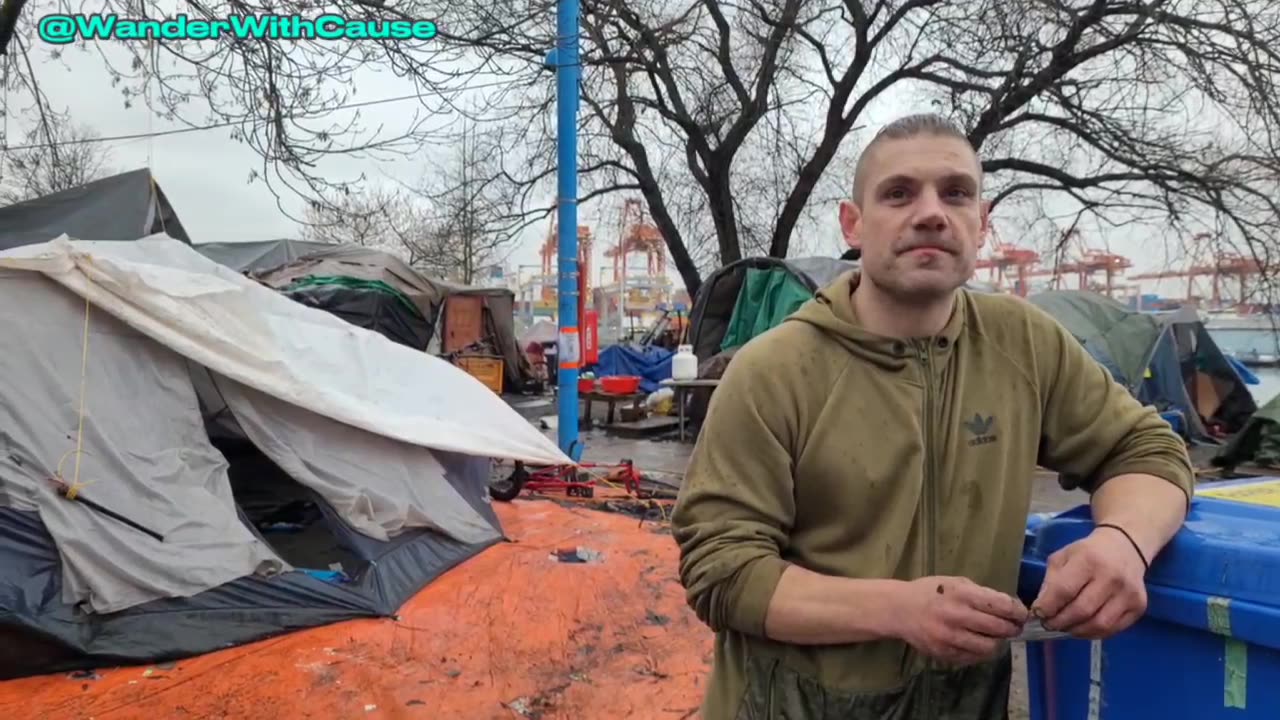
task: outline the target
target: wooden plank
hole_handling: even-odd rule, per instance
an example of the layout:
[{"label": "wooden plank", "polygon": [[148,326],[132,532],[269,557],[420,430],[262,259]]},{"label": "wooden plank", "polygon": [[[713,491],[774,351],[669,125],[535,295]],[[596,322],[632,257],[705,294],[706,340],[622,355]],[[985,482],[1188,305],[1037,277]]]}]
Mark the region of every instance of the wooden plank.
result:
[{"label": "wooden plank", "polygon": [[665,379],[659,382],[661,386],[677,388],[698,388],[717,387],[720,383],[720,379],[703,379],[683,380]]},{"label": "wooden plank", "polygon": [[604,426],[605,431],[621,437],[648,437],[670,431],[677,430],[679,422],[677,418],[668,416],[651,416],[640,420],[628,422],[617,422]]},{"label": "wooden plank", "polygon": [[482,297],[474,296],[456,295],[448,298],[445,308],[444,336],[442,346],[443,352],[448,353],[464,348],[482,339],[484,326],[483,317],[484,305]]}]

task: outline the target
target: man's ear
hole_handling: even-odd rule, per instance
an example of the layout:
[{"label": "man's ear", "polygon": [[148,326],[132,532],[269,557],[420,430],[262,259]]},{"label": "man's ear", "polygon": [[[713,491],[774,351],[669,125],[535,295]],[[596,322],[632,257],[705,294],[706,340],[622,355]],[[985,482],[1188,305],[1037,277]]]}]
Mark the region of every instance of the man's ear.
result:
[{"label": "man's ear", "polygon": [[846,199],[841,201],[839,205],[839,220],[843,238],[850,248],[860,249],[860,228],[861,214],[860,210],[854,202]]}]

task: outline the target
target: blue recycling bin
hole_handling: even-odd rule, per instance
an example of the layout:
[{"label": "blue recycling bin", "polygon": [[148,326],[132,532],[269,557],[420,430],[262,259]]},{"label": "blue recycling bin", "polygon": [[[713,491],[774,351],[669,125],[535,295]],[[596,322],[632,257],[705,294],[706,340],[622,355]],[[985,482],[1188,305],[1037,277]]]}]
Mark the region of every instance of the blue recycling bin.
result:
[{"label": "blue recycling bin", "polygon": [[[1260,478],[1202,485],[1185,526],[1152,565],[1147,580],[1148,614],[1122,634],[1100,642],[1066,639],[1027,644],[1027,668],[1031,720],[1208,720],[1280,718],[1280,478]],[[1019,595],[1028,604],[1035,598],[1044,579],[1046,558],[1061,547],[1085,536],[1093,529],[1088,505],[1050,517],[1034,516],[1029,519],[1019,582]]]}]

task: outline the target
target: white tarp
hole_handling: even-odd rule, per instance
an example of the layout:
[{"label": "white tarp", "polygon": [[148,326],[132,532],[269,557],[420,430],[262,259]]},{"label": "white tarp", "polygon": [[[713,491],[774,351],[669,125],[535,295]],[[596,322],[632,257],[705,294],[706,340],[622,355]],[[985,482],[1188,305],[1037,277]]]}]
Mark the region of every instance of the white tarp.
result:
[{"label": "white tarp", "polygon": [[159,343],[217,373],[289,403],[370,432],[428,448],[542,464],[573,464],[558,447],[479,381],[445,361],[392,342],[377,333],[354,326],[326,312],[301,305],[205,257],[187,245],[162,235],[133,242],[73,241],[65,236],[50,242],[0,252],[0,267],[41,272]]},{"label": "white tarp", "polygon": [[318,492],[353,529],[366,536],[383,542],[409,528],[429,528],[463,543],[480,543],[499,536],[494,527],[474,510],[448,479],[446,469],[431,450],[357,429],[305,410],[225,378],[215,377],[218,394],[228,405],[241,428],[254,445],[294,480]]}]

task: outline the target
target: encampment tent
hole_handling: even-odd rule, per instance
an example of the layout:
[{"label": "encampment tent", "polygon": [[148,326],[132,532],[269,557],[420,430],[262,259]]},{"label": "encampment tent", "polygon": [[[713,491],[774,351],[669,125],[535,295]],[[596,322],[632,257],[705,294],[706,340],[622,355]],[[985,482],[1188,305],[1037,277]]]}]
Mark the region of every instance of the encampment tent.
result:
[{"label": "encampment tent", "polygon": [[[514,292],[507,288],[471,287],[425,276],[394,255],[377,249],[355,245],[330,245],[308,253],[288,264],[252,276],[303,303],[335,313],[348,321],[408,343],[428,342],[411,346],[434,353],[451,353],[469,345],[471,341],[457,342],[459,338],[472,337],[504,358],[505,387],[519,388],[533,380],[532,368],[517,340],[514,324]],[[456,324],[469,319],[473,327],[450,327],[450,306],[468,311],[453,315]]]},{"label": "encampment tent", "polygon": [[[0,678],[111,665],[172,660],[295,630],[357,617],[386,616],[437,575],[501,539],[502,532],[486,498],[490,458],[508,458],[536,464],[569,464],[554,444],[478,381],[455,366],[296,303],[164,236],[131,243],[54,241],[0,252],[0,332],[8,341],[0,362],[0,646],[22,651],[0,653]],[[59,494],[54,479],[75,493]]]},{"label": "encampment tent", "polygon": [[200,243],[193,246],[200,253],[213,260],[238,271],[246,273],[267,271],[296,261],[309,253],[330,248],[334,244],[318,242],[289,239],[277,239],[260,241]]},{"label": "encampment tent", "polygon": [[0,208],[0,250],[46,242],[66,234],[72,237],[93,237],[100,240],[131,241],[161,232],[190,245],[191,240],[149,169],[144,168],[98,180],[73,188]]},{"label": "encampment tent", "polygon": [[1231,438],[1212,460],[1213,464],[1231,470],[1244,464],[1264,468],[1280,468],[1280,395],[1277,395],[1255,412],[1243,429]]},{"label": "encampment tent", "polygon": [[[690,315],[688,343],[692,345],[699,362],[699,378],[720,378],[737,349],[751,339],[775,326],[813,296],[816,291],[834,280],[841,274],[857,267],[857,262],[838,258],[818,257],[783,259],[768,257],[749,257],[719,268],[707,277],[697,292]],[[687,417],[696,423],[703,421],[713,391],[709,388],[696,388],[687,393]]]},{"label": "encampment tent", "polygon": [[826,257],[783,259],[768,257],[752,257],[743,259],[720,268],[707,277],[697,292],[691,313],[689,341],[700,362],[740,345],[779,323],[823,287],[844,272],[858,267],[856,262]]},{"label": "encampment tent", "polygon": [[[1147,313],[1135,311],[1113,299],[1088,291],[1049,291],[1032,295],[1028,300],[1050,314],[1084,345],[1088,352],[1141,401],[1163,411],[1177,411],[1186,422],[1186,436],[1194,442],[1217,442],[1214,436],[1237,432],[1257,408],[1243,379],[1213,341],[1196,312],[1190,307],[1171,313]],[[1209,431],[1213,425],[1221,432]]]}]

